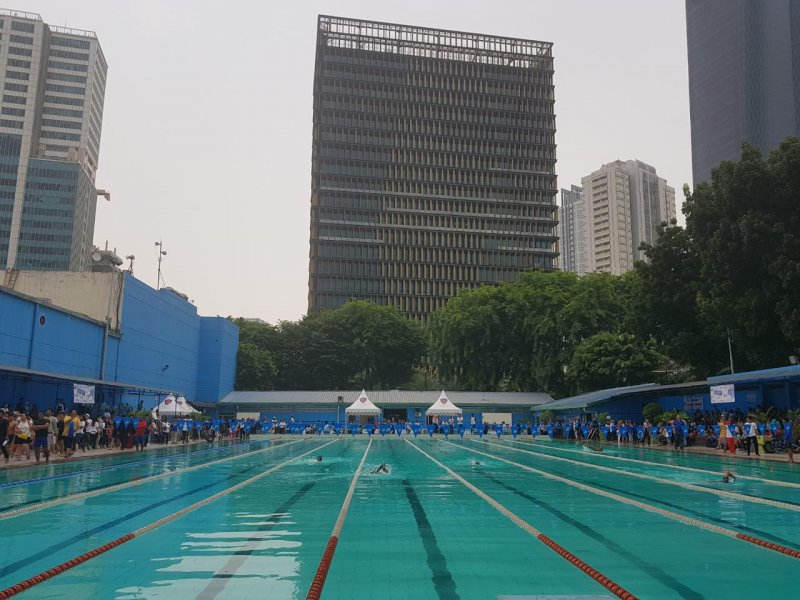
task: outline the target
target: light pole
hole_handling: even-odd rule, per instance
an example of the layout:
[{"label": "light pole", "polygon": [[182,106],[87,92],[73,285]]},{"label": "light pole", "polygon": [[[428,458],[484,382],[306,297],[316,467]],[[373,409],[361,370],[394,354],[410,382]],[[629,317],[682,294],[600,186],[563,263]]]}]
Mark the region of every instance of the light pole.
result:
[{"label": "light pole", "polygon": [[130,261],[128,271],[132,276],[133,274],[133,266],[135,258],[135,256],[133,255],[127,255],[125,258]]},{"label": "light pole", "polygon": [[162,280],[161,271],[161,264],[163,256],[166,256],[167,252],[163,248],[163,241],[159,241],[155,242],[155,246],[158,247],[158,263],[157,286],[157,290],[161,289],[160,288],[160,284]]}]

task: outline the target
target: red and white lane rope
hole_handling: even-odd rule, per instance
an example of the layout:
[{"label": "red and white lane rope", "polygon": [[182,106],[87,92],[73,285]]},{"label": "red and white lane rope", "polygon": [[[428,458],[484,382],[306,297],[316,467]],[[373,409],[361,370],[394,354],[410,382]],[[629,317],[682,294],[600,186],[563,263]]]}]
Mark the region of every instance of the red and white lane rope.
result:
[{"label": "red and white lane rope", "polygon": [[[657,462],[618,456],[610,454],[600,453],[596,453],[591,456],[608,460],[650,465],[683,471],[715,475],[720,475],[722,472]],[[776,486],[800,489],[800,483],[789,482],[776,480],[748,475],[737,475],[737,479],[755,481]],[[565,453],[583,455],[579,451],[548,444],[547,449]],[[521,440],[503,440],[515,444],[519,444],[525,446],[542,448],[546,446],[540,444],[536,445],[533,441]],[[536,454],[543,454],[540,451]]]},{"label": "red and white lane rope", "polygon": [[333,440],[297,456],[204,499],[177,511],[165,517],[80,555],[19,583],[0,591],[0,600],[5,600],[95,557],[181,517],[197,509],[207,505],[248,485],[284,467],[337,441]]},{"label": "red and white lane rope", "polygon": [[584,484],[538,469],[509,460],[496,455],[469,448],[450,442],[445,442],[474,453],[503,462],[530,472],[535,473],[549,479],[563,483],[575,488],[617,501],[671,519],[676,520],[685,524],[744,541],[796,558],[800,558],[800,551],[776,544],[763,539],[754,537],[677,513],[660,508]]},{"label": "red and white lane rope", "polygon": [[504,444],[498,444],[484,441],[470,440],[476,443],[481,443],[502,448],[516,452],[524,453],[551,460],[564,462],[601,471],[614,473],[630,477],[652,481],[667,485],[671,485],[691,490],[752,503],[766,505],[791,511],[800,512],[800,505],[764,498],[715,489],[687,483],[673,481],[659,477],[612,468],[561,457],[548,455],[538,452],[533,452]]},{"label": "red and white lane rope", "polygon": [[176,475],[185,473],[218,464],[254,455],[301,442],[301,439],[279,445],[216,460],[201,464],[131,481],[113,485],[99,489],[69,495],[0,513],[0,520],[6,519],[41,510],[54,506],[77,501],[107,493],[137,486]]},{"label": "red and white lane rope", "polygon": [[338,542],[356,487],[360,475],[372,443],[372,439],[370,439],[360,462],[351,482],[330,537],[322,556],[308,593],[307,600],[319,600],[329,571]]},{"label": "red and white lane rope", "polygon": [[618,597],[627,600],[637,600],[636,596],[619,585],[547,536],[528,523],[481,490],[456,473],[426,452],[406,439],[406,442],[429,459],[470,490],[488,503],[518,526],[533,536]]}]

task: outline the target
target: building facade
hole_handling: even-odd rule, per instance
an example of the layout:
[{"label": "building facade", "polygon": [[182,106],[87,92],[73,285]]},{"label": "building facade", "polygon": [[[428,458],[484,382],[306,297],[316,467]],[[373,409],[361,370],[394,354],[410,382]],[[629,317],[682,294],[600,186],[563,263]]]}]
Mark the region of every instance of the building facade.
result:
[{"label": "building facade", "polygon": [[587,257],[586,210],[581,187],[573,185],[570,190],[561,189],[561,204],[559,209],[560,267],[563,271],[573,272],[583,276],[587,271]]},{"label": "building facade", "polygon": [[557,256],[554,93],[552,43],[319,16],[314,91],[309,288],[309,311],[336,307],[355,297],[397,307],[409,317],[424,319],[460,289],[514,280],[525,270],[554,268]]},{"label": "building facade", "polygon": [[642,241],[651,244],[656,241],[658,225],[663,222],[670,222],[676,215],[674,188],[670,187],[663,178],[658,177],[655,168],[638,160],[621,161],[617,160],[602,167],[586,177],[582,178],[583,228],[586,249],[585,272],[601,272],[619,275],[632,269],[635,260],[642,260],[646,256],[638,249]]},{"label": "building facade", "polygon": [[3,87],[0,109],[0,257],[0,265],[8,269],[66,270],[77,271],[87,269],[93,239],[97,193],[95,182],[101,136],[107,65],[96,35],[92,32],[48,25],[36,14],[2,9],[0,14],[0,77]]},{"label": "building facade", "polygon": [[741,155],[741,143],[748,142],[765,154],[775,149],[784,138],[800,134],[800,0],[686,0],[686,10],[691,126],[693,179],[695,184],[711,181],[711,172],[722,160],[738,160]]}]

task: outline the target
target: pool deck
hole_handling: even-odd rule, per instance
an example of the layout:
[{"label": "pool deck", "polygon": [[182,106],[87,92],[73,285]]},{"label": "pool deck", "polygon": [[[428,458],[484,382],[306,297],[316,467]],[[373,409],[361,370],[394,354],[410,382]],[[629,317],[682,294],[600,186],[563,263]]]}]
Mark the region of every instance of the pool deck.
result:
[{"label": "pool deck", "polygon": [[[787,454],[783,453],[775,454],[747,455],[745,451],[738,451],[734,454],[717,449],[697,446],[688,446],[683,450],[675,450],[670,446],[664,446],[653,444],[646,449],[660,452],[675,453],[699,454],[737,460],[758,461],[766,463],[788,463]],[[51,456],[51,464],[60,464],[94,458],[101,458],[117,455],[128,455],[138,453],[135,449],[121,450],[117,448],[107,449],[98,448],[90,451],[80,451],[68,459],[58,456]],[[167,448],[205,446],[209,444],[204,440],[197,440],[186,443],[168,444],[148,444],[145,448],[144,452]],[[32,451],[32,460],[11,460],[6,464],[4,460],[0,460],[0,472],[5,469],[24,467],[37,467]],[[553,440],[543,441],[541,436],[534,437],[526,435],[520,435],[516,439],[540,442],[542,445],[557,444],[573,444],[572,440]],[[251,440],[262,440],[269,436],[279,439],[290,439],[295,436],[284,434],[280,437],[276,434],[261,434],[252,436]],[[603,447],[615,448],[618,444],[610,442],[604,442]],[[796,456],[794,464],[800,464],[800,456]],[[620,446],[641,447],[638,445],[624,444]],[[444,439],[444,436],[437,434],[435,437]],[[43,459],[39,466],[46,466]],[[510,436],[503,436],[504,439],[510,439]],[[329,434],[321,437],[331,437]]]}]

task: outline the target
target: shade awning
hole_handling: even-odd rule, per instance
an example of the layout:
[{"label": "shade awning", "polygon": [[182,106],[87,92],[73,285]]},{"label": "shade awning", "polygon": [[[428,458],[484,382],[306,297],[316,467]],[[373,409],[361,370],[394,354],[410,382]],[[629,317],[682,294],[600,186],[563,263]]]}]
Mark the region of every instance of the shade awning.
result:
[{"label": "shade awning", "polygon": [[181,416],[186,416],[191,414],[197,412],[186,400],[183,396],[176,397],[170,394],[162,400],[162,402],[152,411],[162,417]]},{"label": "shade awning", "polygon": [[446,395],[444,389],[435,403],[426,410],[426,416],[432,415],[441,416],[453,416],[462,414],[462,409],[453,404]]},{"label": "shade awning", "polygon": [[380,409],[371,402],[367,396],[365,390],[364,389],[354,403],[345,409],[345,415],[380,415]]}]

